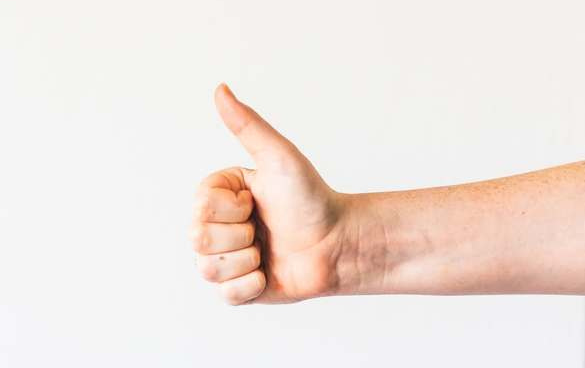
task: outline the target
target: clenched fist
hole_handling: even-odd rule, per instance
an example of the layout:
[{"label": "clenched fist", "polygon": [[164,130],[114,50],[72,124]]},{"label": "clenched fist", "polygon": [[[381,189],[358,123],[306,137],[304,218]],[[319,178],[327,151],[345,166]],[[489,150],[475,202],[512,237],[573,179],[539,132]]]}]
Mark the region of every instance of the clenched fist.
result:
[{"label": "clenched fist", "polygon": [[198,268],[206,280],[218,283],[221,293],[227,302],[234,305],[250,302],[269,303],[290,302],[329,294],[338,282],[336,265],[340,252],[338,227],[342,217],[346,196],[330,189],[307,159],[294,145],[279,133],[248,106],[238,101],[226,85],[222,84],[216,89],[215,100],[218,111],[224,122],[252,157],[256,165],[254,170],[239,167],[229,168],[215,173],[204,179],[197,190],[192,233]]}]

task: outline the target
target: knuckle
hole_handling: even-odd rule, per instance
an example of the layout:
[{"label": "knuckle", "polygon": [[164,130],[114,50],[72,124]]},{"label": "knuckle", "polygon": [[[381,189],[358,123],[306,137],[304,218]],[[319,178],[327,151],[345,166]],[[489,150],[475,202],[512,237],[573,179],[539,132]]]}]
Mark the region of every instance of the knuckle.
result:
[{"label": "knuckle", "polygon": [[252,193],[248,190],[242,190],[237,193],[237,205],[239,209],[245,212],[250,211],[252,211],[251,210],[253,206],[253,198]]},{"label": "knuckle", "polygon": [[210,205],[210,196],[207,191],[203,191],[198,193],[195,200],[194,211],[194,215],[195,219],[204,221],[210,219],[212,216],[212,209]]},{"label": "knuckle", "polygon": [[219,270],[217,266],[206,257],[202,257],[199,264],[200,270],[200,272],[202,276],[206,281],[215,282],[219,280]]},{"label": "knuckle", "polygon": [[254,241],[255,233],[255,227],[252,223],[248,223],[246,224],[245,233],[245,239],[246,245],[250,245]]},{"label": "knuckle", "polygon": [[261,255],[259,250],[258,247],[252,247],[250,253],[249,258],[250,256],[250,261],[251,269],[255,269],[259,267],[261,262]]},{"label": "knuckle", "polygon": [[282,173],[296,173],[302,171],[302,164],[298,160],[294,159],[296,147],[291,146],[275,152],[271,155],[269,164],[271,165],[272,169],[276,171]]},{"label": "knuckle", "polygon": [[223,285],[222,289],[221,290],[222,296],[225,302],[233,306],[241,304],[241,299],[239,295],[239,293],[237,289],[231,285]]},{"label": "knuckle", "polygon": [[253,273],[255,274],[254,278],[256,283],[255,296],[259,295],[264,289],[266,285],[266,279],[264,273],[260,271],[257,271]]},{"label": "knuckle", "polygon": [[201,253],[205,253],[208,249],[209,245],[209,241],[207,233],[207,226],[202,223],[200,223],[193,227],[192,236],[193,248],[196,252]]}]

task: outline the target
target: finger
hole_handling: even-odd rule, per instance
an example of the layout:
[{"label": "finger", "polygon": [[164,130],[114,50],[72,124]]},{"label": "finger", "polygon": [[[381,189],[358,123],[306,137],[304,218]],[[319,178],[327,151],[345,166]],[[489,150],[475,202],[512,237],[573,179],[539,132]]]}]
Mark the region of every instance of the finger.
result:
[{"label": "finger", "polygon": [[201,254],[215,254],[232,251],[244,248],[252,244],[254,240],[255,228],[254,224],[250,221],[243,223],[226,224],[222,223],[197,223],[193,226],[192,233],[193,246],[195,251]]},{"label": "finger", "polygon": [[241,167],[233,167],[225,169],[213,173],[202,180],[199,189],[212,188],[219,188],[230,189],[235,192],[249,188],[247,180],[253,172],[253,170]]},{"label": "finger", "polygon": [[279,133],[258,114],[251,108],[239,101],[225,84],[220,84],[217,88],[215,94],[215,102],[220,115],[225,124],[240,141],[244,147],[252,156],[256,161],[263,151],[282,151],[290,148],[291,144],[288,140]]},{"label": "finger", "polygon": [[250,273],[259,267],[261,259],[259,248],[254,245],[239,250],[212,255],[203,255],[198,257],[198,268],[205,280],[212,282],[222,282]]},{"label": "finger", "polygon": [[266,286],[266,279],[264,273],[259,269],[258,269],[245,275],[223,282],[219,284],[221,294],[226,302],[232,305],[240,305],[257,297],[262,293]]},{"label": "finger", "polygon": [[201,188],[198,192],[195,198],[194,213],[194,222],[238,223],[246,221],[250,216],[253,209],[253,198],[251,192],[247,190],[242,190],[235,192],[229,189],[221,188]]}]

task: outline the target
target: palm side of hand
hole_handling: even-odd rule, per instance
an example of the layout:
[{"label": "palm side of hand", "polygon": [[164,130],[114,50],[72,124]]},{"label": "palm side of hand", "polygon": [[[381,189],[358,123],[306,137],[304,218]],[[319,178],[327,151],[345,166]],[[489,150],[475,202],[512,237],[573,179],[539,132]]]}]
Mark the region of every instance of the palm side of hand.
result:
[{"label": "palm side of hand", "polygon": [[287,302],[322,295],[334,280],[330,265],[334,250],[333,243],[331,238],[339,216],[340,209],[335,199],[337,195],[324,183],[310,163],[298,151],[290,157],[297,161],[288,163],[280,162],[281,167],[270,167],[259,166],[251,183],[251,191],[256,203],[257,237],[262,247],[263,265],[268,281],[266,291],[257,301],[261,302]]}]

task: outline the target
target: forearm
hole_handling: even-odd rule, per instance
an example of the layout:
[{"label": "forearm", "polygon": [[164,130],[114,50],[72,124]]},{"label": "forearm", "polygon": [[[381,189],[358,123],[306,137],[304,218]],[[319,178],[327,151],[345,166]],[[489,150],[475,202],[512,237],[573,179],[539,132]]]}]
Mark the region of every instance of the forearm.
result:
[{"label": "forearm", "polygon": [[342,234],[339,238],[341,246],[336,265],[338,277],[337,292],[341,294],[368,293],[472,294],[485,293],[552,293],[585,294],[585,161],[541,171],[511,177],[470,184],[410,191],[349,195]]}]

